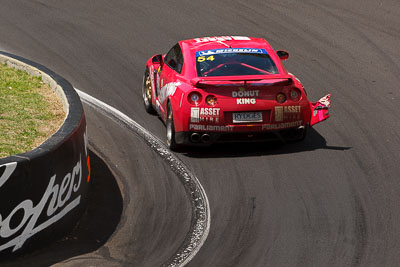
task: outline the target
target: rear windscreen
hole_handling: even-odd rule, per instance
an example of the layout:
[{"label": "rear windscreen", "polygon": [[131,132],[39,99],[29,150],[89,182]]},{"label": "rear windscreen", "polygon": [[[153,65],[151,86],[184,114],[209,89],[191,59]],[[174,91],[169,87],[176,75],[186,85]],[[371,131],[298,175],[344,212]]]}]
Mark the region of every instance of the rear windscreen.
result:
[{"label": "rear windscreen", "polygon": [[222,76],[253,75],[258,75],[279,74],[276,66],[268,54],[265,49],[245,48],[228,48],[224,49],[205,50],[196,52],[196,63],[197,73],[199,77]]}]

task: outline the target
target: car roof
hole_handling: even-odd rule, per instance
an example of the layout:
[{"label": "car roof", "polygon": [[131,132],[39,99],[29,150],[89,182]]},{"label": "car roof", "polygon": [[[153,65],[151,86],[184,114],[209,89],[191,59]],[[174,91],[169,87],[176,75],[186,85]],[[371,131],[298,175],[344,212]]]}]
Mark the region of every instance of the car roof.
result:
[{"label": "car roof", "polygon": [[267,50],[267,52],[273,52],[272,48],[266,40],[261,38],[257,38],[244,36],[216,36],[214,37],[207,37],[195,38],[187,40],[181,41],[181,47],[187,48],[192,51],[192,53],[199,51],[215,49],[226,48],[263,48]]}]

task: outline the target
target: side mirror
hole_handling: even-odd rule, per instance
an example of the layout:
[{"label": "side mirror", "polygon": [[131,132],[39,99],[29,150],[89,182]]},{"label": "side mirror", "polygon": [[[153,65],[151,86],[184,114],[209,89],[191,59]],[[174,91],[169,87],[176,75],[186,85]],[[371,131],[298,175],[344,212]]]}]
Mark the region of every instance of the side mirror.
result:
[{"label": "side mirror", "polygon": [[279,50],[280,51],[276,51],[276,52],[278,56],[281,60],[287,60],[289,57],[289,53],[287,51]]},{"label": "side mirror", "polygon": [[153,55],[152,62],[153,63],[162,64],[163,59],[161,54],[159,54],[154,56]]}]

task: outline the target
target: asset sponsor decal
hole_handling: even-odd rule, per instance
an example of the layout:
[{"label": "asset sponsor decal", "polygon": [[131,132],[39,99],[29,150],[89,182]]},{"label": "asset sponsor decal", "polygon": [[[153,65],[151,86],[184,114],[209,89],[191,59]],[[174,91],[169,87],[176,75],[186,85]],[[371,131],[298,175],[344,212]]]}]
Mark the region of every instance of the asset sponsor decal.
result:
[{"label": "asset sponsor decal", "polygon": [[208,56],[213,55],[231,53],[242,53],[261,54],[268,54],[266,50],[265,49],[249,48],[225,48],[221,49],[217,49],[198,51],[196,53],[196,57]]},{"label": "asset sponsor decal", "polygon": [[296,121],[294,122],[284,122],[276,124],[272,124],[264,125],[262,126],[262,130],[277,130],[289,128],[297,127],[302,125],[304,123],[301,121]]},{"label": "asset sponsor decal", "polygon": [[283,107],[281,106],[275,106],[275,121],[278,122],[283,121]]},{"label": "asset sponsor decal", "polygon": [[284,106],[284,120],[297,120],[301,119],[301,106],[297,105],[299,106]]},{"label": "asset sponsor decal", "polygon": [[299,106],[276,106],[275,109],[275,121],[280,122],[280,121],[289,120],[293,120],[300,119],[301,115],[301,106],[297,105]]},{"label": "asset sponsor decal", "polygon": [[173,96],[178,86],[182,84],[179,82],[172,82],[162,86],[159,98],[161,103],[163,103],[169,96]]},{"label": "asset sponsor decal", "polygon": [[[13,252],[21,248],[28,239],[55,223],[80,204],[81,199],[81,195],[74,195],[79,189],[83,180],[82,165],[82,158],[79,154],[79,159],[64,176],[60,184],[56,183],[57,174],[54,174],[50,179],[46,189],[40,201],[35,205],[32,200],[26,199],[16,206],[8,215],[4,214],[0,214],[0,239],[10,239],[6,243],[0,244],[0,251],[13,247]],[[7,182],[14,172],[17,167],[17,162],[6,163],[0,166],[0,170],[4,168],[4,170],[0,177],[0,188]],[[87,155],[87,135],[85,131],[84,136],[84,142],[86,158],[89,172],[86,182],[90,182],[90,170],[89,155]],[[46,220],[38,225],[38,221],[40,216],[47,216]]]},{"label": "asset sponsor decal", "polygon": [[189,126],[189,130],[202,131],[210,131],[225,132],[229,132],[233,131],[234,126],[226,126],[210,125],[206,125],[190,124]]},{"label": "asset sponsor decal", "polygon": [[211,122],[218,123],[219,121],[220,112],[220,108],[204,108],[192,107],[191,109],[191,113],[190,122],[194,123],[205,122]]},{"label": "asset sponsor decal", "polygon": [[199,121],[200,115],[200,108],[193,108],[192,106],[191,111],[191,117],[190,121],[194,123],[198,123],[200,120]]},{"label": "asset sponsor decal", "polygon": [[246,41],[250,40],[250,38],[245,36],[216,36],[214,37],[207,37],[197,38],[193,39],[198,43],[209,42],[218,42],[235,40],[237,41],[242,40],[246,40]]},{"label": "asset sponsor decal", "polygon": [[284,112],[287,113],[300,113],[301,111],[301,106],[284,106]]}]

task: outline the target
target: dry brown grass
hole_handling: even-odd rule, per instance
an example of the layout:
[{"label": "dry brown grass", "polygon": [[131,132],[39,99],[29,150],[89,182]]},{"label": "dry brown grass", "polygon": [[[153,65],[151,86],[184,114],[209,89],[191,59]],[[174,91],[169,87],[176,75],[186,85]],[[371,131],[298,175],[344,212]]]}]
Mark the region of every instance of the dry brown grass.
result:
[{"label": "dry brown grass", "polygon": [[43,133],[45,136],[39,136],[33,141],[33,146],[36,147],[43,143],[46,139],[56,133],[61,126],[64,121],[66,115],[63,109],[62,103],[60,99],[50,87],[50,86],[43,83],[41,87],[37,89],[37,92],[44,97],[45,100],[48,104],[47,111],[53,114],[53,118],[48,120],[47,119],[47,123],[39,123],[38,131]]}]

